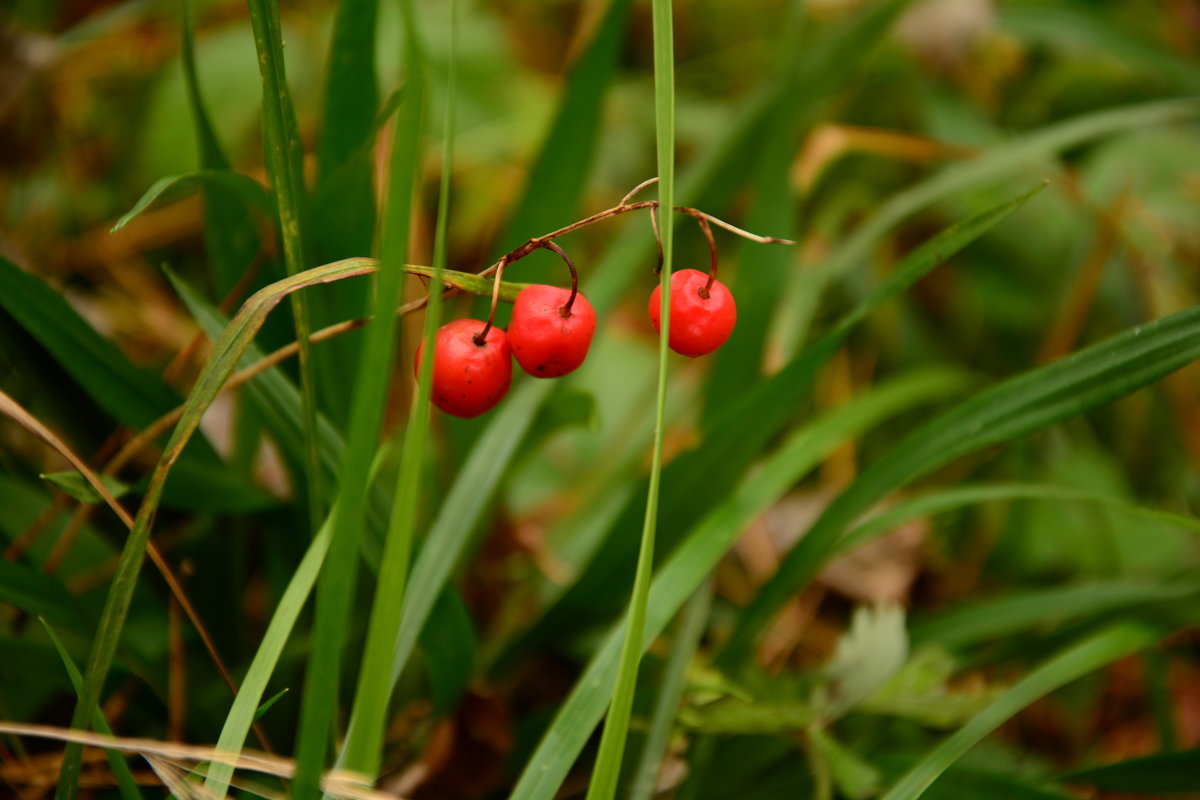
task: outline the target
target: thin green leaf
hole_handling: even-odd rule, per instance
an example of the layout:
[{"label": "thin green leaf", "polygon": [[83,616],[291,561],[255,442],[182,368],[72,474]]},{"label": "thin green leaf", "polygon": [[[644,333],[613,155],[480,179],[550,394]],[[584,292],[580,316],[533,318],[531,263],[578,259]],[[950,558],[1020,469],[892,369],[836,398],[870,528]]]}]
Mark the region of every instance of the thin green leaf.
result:
[{"label": "thin green leaf", "polygon": [[[659,486],[661,481],[669,357],[670,302],[674,226],[670,220],[661,226],[660,315],[658,374],[653,445],[644,520],[616,682],[587,795],[587,800],[611,800],[616,796],[643,649],[642,643],[652,578],[658,517]],[[675,105],[673,11],[671,0],[653,0],[653,25],[658,187],[660,208],[668,210],[675,208]]]},{"label": "thin green leaf", "polygon": [[915,800],[953,763],[1001,724],[1039,698],[1122,657],[1152,646],[1159,636],[1154,632],[1140,627],[1117,625],[1109,628],[1064,650],[1029,673],[1005,692],[964,726],[932,750],[884,795],[883,800]]},{"label": "thin green leaf", "polygon": [[[81,503],[94,504],[105,503],[104,499],[88,481],[78,471],[70,470],[61,472],[47,473],[42,473],[38,476],[43,478]],[[100,479],[104,484],[113,498],[120,498],[129,491],[129,486],[109,476],[99,475]]]},{"label": "thin green leaf", "polygon": [[[303,147],[286,77],[278,5],[268,0],[247,0],[249,8],[263,89],[262,95],[263,129],[267,171],[275,199],[286,272],[290,277],[301,273],[308,265],[303,228],[307,199],[303,175]],[[314,532],[318,528],[325,506],[317,440],[316,395],[309,342],[310,324],[307,302],[302,294],[291,294],[291,304],[299,353],[299,369],[304,412],[305,469],[309,524]]]},{"label": "thin green leaf", "polygon": [[[608,5],[586,48],[573,63],[565,79],[556,113],[536,158],[527,171],[524,187],[499,245],[507,251],[538,233],[555,229],[572,221],[585,188],[603,128],[604,97],[615,73],[632,0],[608,0]],[[522,268],[532,283],[546,282],[554,276],[548,267],[531,262]]]},{"label": "thin green leaf", "polygon": [[848,551],[911,520],[982,503],[1021,499],[1050,500],[1101,505],[1123,514],[1193,531],[1200,531],[1200,519],[1135,505],[1109,494],[1070,487],[1041,484],[994,484],[965,485],[929,492],[901,502],[863,521],[847,533],[838,544],[839,552]]},{"label": "thin green leaf", "polygon": [[992,641],[1000,641],[1015,634],[1031,630],[1049,630],[1082,618],[1101,618],[1125,609],[1154,604],[1176,602],[1200,595],[1200,583],[1193,581],[1150,583],[1134,581],[1105,581],[1016,593],[993,600],[963,606],[913,626],[912,635],[915,642],[934,643],[950,648],[961,649]]},{"label": "thin green leaf", "polygon": [[686,685],[687,671],[696,653],[708,619],[712,596],[711,586],[706,583],[699,588],[683,610],[659,688],[649,728],[630,792],[630,800],[651,800],[670,740],[679,706]]},{"label": "thin green leaf", "polygon": [[[116,779],[121,796],[127,800],[141,800],[141,793],[127,763],[119,751],[105,749],[105,756]],[[45,618],[39,618],[61,659],[76,693],[80,692],[83,681],[82,676],[60,639]],[[113,732],[99,707],[93,707],[93,724],[97,731],[106,735],[112,736]]]},{"label": "thin green leaf", "polygon": [[1193,98],[1183,98],[1103,110],[1057,123],[1016,138],[971,160],[946,167],[933,176],[894,196],[880,207],[865,223],[855,229],[835,252],[815,269],[808,271],[811,280],[803,286],[802,305],[793,308],[789,347],[794,347],[806,332],[813,313],[826,285],[866,262],[877,243],[900,223],[922,209],[977,185],[1007,177],[1070,148],[1114,133],[1189,119],[1200,113],[1200,102]]},{"label": "thin green leaf", "polygon": [[1191,794],[1200,791],[1200,747],[1182,751],[1157,754],[1078,770],[1059,776],[1059,780],[1065,783],[1092,787],[1102,792],[1125,793],[1134,794],[1138,796],[1183,793]]},{"label": "thin green leaf", "polygon": [[0,306],[23,328],[40,343],[98,405],[122,423],[138,428],[145,427],[178,403],[174,393],[155,377],[134,366],[117,347],[98,333],[56,292],[0,255]]},{"label": "thin green leaf", "polygon": [[826,510],[800,541],[788,552],[775,573],[746,609],[723,654],[721,662],[728,665],[747,653],[755,638],[786,599],[807,583],[830,555],[848,526],[889,492],[915,480],[963,454],[1021,437],[1105,404],[1144,387],[1200,357],[1200,308],[1193,308],[1142,326],[1137,326],[1060,361],[1019,375],[987,390],[917,430],[862,473]]},{"label": "thin green leaf", "polygon": [[[694,526],[659,571],[651,587],[643,650],[657,637],[749,523],[771,505],[839,445],[890,416],[961,387],[961,377],[945,373],[928,373],[909,376],[892,382],[793,433],[760,467],[737,484],[736,490]],[[551,800],[603,716],[616,680],[625,625],[622,621],[604,640],[525,767],[510,800]]]},{"label": "thin green leaf", "polygon": [[813,746],[827,765],[832,780],[839,790],[840,796],[853,800],[863,800],[877,795],[883,784],[883,778],[880,771],[838,741],[825,729],[814,726],[809,729],[808,736]]},{"label": "thin green leaf", "polygon": [[[345,627],[357,580],[357,554],[363,528],[369,464],[380,431],[389,385],[389,371],[379,366],[392,364],[396,347],[394,310],[402,301],[404,260],[408,250],[411,212],[420,164],[425,99],[424,78],[411,1],[402,5],[404,18],[406,93],[394,131],[383,222],[380,265],[375,294],[374,317],[368,327],[354,391],[338,494],[340,510],[333,529],[330,550],[318,586],[314,648],[303,690],[300,722],[296,749],[297,771],[292,789],[294,796],[302,799],[317,795],[336,709]],[[346,744],[347,767],[372,774],[378,769],[378,748],[353,749],[364,743],[359,730]],[[352,714],[351,727],[369,724],[360,714],[356,723]],[[387,709],[372,709],[382,718]]]},{"label": "thin green leaf", "polygon": [[253,722],[258,722],[266,713],[274,705],[286,694],[288,693],[289,689],[285,687],[259,706],[254,715]]},{"label": "thin green leaf", "polygon": [[227,170],[203,169],[192,173],[165,177],[155,182],[142,196],[129,211],[122,215],[112,227],[111,232],[118,232],[154,204],[172,202],[198,191],[214,188],[222,190],[239,199],[246,208],[271,214],[273,205],[269,195],[263,186],[247,176]]}]

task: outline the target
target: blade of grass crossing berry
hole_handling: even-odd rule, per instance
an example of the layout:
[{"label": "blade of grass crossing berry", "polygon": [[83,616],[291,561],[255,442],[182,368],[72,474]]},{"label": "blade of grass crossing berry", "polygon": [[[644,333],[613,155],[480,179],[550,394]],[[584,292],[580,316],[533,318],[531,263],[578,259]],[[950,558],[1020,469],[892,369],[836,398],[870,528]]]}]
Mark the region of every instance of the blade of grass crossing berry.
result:
[{"label": "blade of grass crossing berry", "polygon": [[[120,753],[112,750],[106,750],[105,754],[118,786],[121,796],[126,800],[142,800],[140,791],[127,763]],[[44,618],[38,618],[58,653],[67,672],[72,685],[78,695],[81,689],[83,681],[82,676],[63,644],[49,623]],[[93,707],[93,725],[98,732],[112,737],[113,732],[99,707]]]},{"label": "blade of grass crossing berry", "polygon": [[[658,382],[655,410],[655,431],[644,522],[618,675],[587,794],[588,800],[612,800],[616,795],[640,662],[643,651],[642,642],[653,569],[658,512],[659,485],[661,480],[669,350],[670,300],[674,225],[669,221],[660,227],[663,261],[660,276],[660,316]],[[671,0],[652,0],[658,182],[660,208],[674,208],[675,107],[674,86],[673,12]]]},{"label": "blade of grass crossing berry", "polygon": [[1016,138],[971,160],[950,166],[888,200],[862,225],[856,228],[840,247],[816,269],[797,271],[784,303],[791,311],[786,319],[786,329],[776,333],[786,352],[794,351],[806,334],[814,311],[826,285],[867,261],[874,246],[901,222],[922,209],[974,186],[1010,176],[1015,172],[1042,165],[1045,160],[1067,149],[1114,133],[1189,119],[1200,113],[1200,101],[1187,98],[1133,105],[1091,113],[1048,126]]},{"label": "blade of grass crossing berry", "polygon": [[[818,372],[860,321],[1022,206],[1043,187],[1037,187],[1023,195],[951,227],[911,252],[867,298],[828,332],[790,361],[784,368],[705,420],[703,442],[698,449],[679,454],[667,467],[659,512],[673,523],[661,529],[660,548],[669,548],[719,499],[716,493],[697,493],[692,488],[697,485],[733,485],[772,438],[794,417],[796,408],[805,401]],[[609,598],[615,586],[627,586],[627,565],[631,562],[635,527],[641,519],[640,491],[617,519],[607,542],[583,574],[539,620],[518,646],[524,646],[542,636],[556,636],[563,626],[578,626],[581,620],[595,620],[598,608],[607,615],[617,612]]]},{"label": "blade of grass crossing berry", "polygon": [[684,609],[657,694],[656,702],[637,771],[630,792],[630,800],[651,800],[668,746],[676,714],[685,687],[687,671],[693,660],[706,625],[711,604],[712,593],[710,584],[704,583],[695,593]]},{"label": "blade of grass crossing berry", "polygon": [[866,470],[829,505],[807,533],[786,555],[777,570],[745,610],[719,661],[727,667],[748,653],[757,635],[786,600],[805,585],[830,555],[847,527],[888,493],[961,456],[987,446],[1008,442],[1118,399],[1152,383],[1200,357],[1200,308],[1193,308],[1126,331],[1057,362],[1016,376],[980,393],[914,432]]},{"label": "blade of grass crossing berry", "polygon": [[[422,359],[415,396],[406,427],[399,474],[369,621],[367,637],[347,734],[338,763],[339,767],[377,777],[380,767],[386,720],[392,689],[391,672],[393,653],[403,612],[416,524],[430,410],[433,357]],[[450,60],[444,120],[444,134],[432,286],[440,286],[446,259],[446,236],[449,213],[449,180],[452,169],[458,14],[458,0],[451,0]],[[434,353],[434,338],[441,323],[441,292],[432,290],[424,319],[423,339],[424,353]],[[410,46],[409,73],[420,70],[415,49]]]},{"label": "blade of grass crossing berry", "polygon": [[883,796],[883,800],[915,800],[949,767],[976,744],[1010,718],[1036,700],[1057,689],[1114,661],[1153,646],[1159,637],[1157,633],[1147,628],[1128,625],[1117,625],[1075,644],[1043,663],[1008,689],[961,728],[943,741],[922,759]]},{"label": "blade of grass crossing berry", "polygon": [[[349,276],[367,274],[373,269],[357,262],[320,268],[282,280],[259,291],[248,300],[219,338],[187,399],[183,413],[168,441],[146,488],[133,526],[122,550],[100,619],[85,672],[84,684],[72,718],[71,728],[86,728],[89,717],[87,710],[97,704],[114,656],[144,558],[152,525],[168,474],[199,426],[200,420],[247,349],[269,313],[288,294],[310,286]],[[70,743],[64,754],[56,798],[75,797],[83,750],[78,743]]]},{"label": "blade of grass crossing berry", "polygon": [[375,294],[374,317],[368,326],[354,390],[338,495],[341,510],[334,526],[329,553],[319,581],[314,648],[304,686],[297,746],[297,771],[292,789],[295,798],[315,797],[327,755],[337,702],[344,631],[357,577],[357,552],[364,523],[367,473],[381,425],[395,350],[395,308],[400,304],[403,286],[403,267],[409,244],[409,225],[420,158],[423,123],[424,87],[411,1],[402,5],[404,17],[406,92],[394,130],[388,176],[386,205],[382,217],[381,256]]},{"label": "blade of grass crossing berry", "polygon": [[[276,200],[286,273],[291,277],[307,267],[302,227],[306,197],[302,168],[303,148],[286,78],[278,5],[270,0],[247,0],[249,8],[263,87],[262,99],[263,129],[267,169]],[[304,412],[305,466],[309,524],[315,534],[323,515],[324,503],[317,442],[316,397],[309,342],[310,326],[307,302],[302,294],[292,294],[291,302],[299,353],[299,364]]]},{"label": "blade of grass crossing berry", "polygon": [[[888,418],[962,388],[962,375],[934,372],[909,376],[884,385],[800,429],[793,431],[759,468],[736,484],[735,489],[689,531],[685,539],[660,568],[651,588],[645,633],[641,643],[643,651],[656,638],[750,523],[839,446]],[[562,706],[524,770],[509,800],[551,800],[605,713],[620,666],[621,647],[625,637],[626,621],[622,621],[609,633]]]}]

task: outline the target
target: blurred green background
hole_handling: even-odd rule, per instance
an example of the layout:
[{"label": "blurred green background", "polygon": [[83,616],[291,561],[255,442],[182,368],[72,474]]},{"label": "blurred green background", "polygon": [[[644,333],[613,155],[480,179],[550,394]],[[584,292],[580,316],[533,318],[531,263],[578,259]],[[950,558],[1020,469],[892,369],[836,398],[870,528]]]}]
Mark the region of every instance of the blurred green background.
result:
[{"label": "blurred green background", "polygon": [[[675,3],[679,200],[757,233],[796,239],[796,247],[766,247],[717,231],[722,276],[739,300],[739,326],[725,348],[703,360],[672,357],[666,455],[704,451],[722,417],[886,279],[907,254],[945,228],[1049,182],[1030,202],[866,319],[741,461],[676,491],[661,519],[660,557],[753,472],[782,434],[908,380],[925,387],[843,438],[748,527],[711,575],[712,601],[657,785],[675,797],[877,796],[945,734],[1075,636],[1127,616],[1161,627],[1165,640],[1029,706],[929,790],[943,797],[1119,796],[1121,776],[1063,778],[1071,769],[1157,754],[1127,796],[1160,796],[1146,776],[1177,776],[1171,791],[1200,793],[1200,672],[1197,531],[1145,509],[1191,517],[1200,500],[1200,374],[1194,367],[1039,433],[942,464],[915,489],[1019,485],[1052,487],[1063,496],[1029,500],[1016,491],[910,519],[864,550],[832,561],[778,616],[748,662],[716,672],[709,662],[765,579],[830,500],[935,413],[982,388],[1196,303],[1200,266],[1200,3],[1195,1],[929,0],[904,4],[849,0],[691,0]],[[0,333],[0,387],[95,465],[186,395],[209,347],[169,274],[227,313],[284,271],[270,216],[223,186],[175,186],[115,234],[109,230],[157,180],[215,166],[198,135],[181,52],[182,7],[152,0],[7,0],[0,8]],[[656,339],[645,309],[656,276],[648,219],[631,213],[562,238],[602,319],[587,365],[553,387],[485,501],[414,664],[402,675],[389,727],[385,787],[415,797],[506,797],[593,648],[627,602],[653,419]],[[639,0],[461,2],[448,266],[475,273],[521,242],[612,205],[655,171],[650,5]],[[243,672],[308,542],[298,461],[262,408],[238,392],[217,402],[170,484],[154,533],[235,674]],[[74,695],[38,616],[43,616],[82,665],[125,531],[105,510],[81,518],[74,499],[37,476],[69,468],[18,424],[0,419],[0,719],[65,725]],[[376,253],[376,200],[386,168],[390,100],[403,102],[401,15],[393,2],[379,4],[375,79],[330,90],[328,66],[337,2],[281,2],[286,69],[305,153],[307,266]],[[214,743],[228,708],[228,694],[161,582],[144,570],[104,706],[119,734]],[[197,81],[229,168],[264,185],[261,89],[246,5],[236,0],[194,0]],[[448,2],[415,3],[431,83],[410,263],[430,264],[450,55]],[[839,642],[875,661],[891,636],[912,650],[880,699],[830,720],[820,733],[787,720],[828,678]],[[426,530],[491,417],[464,423],[435,414],[421,519]],[[10,737],[0,742],[0,784],[22,797],[48,796],[57,770],[58,745]],[[320,408],[335,429],[344,431],[361,333],[315,345]],[[290,641],[267,695],[291,689],[261,720],[280,752],[290,753],[312,614]],[[368,284],[349,281],[309,291],[317,327],[365,314]],[[406,317],[394,374],[385,438],[401,428],[410,402],[418,315]],[[634,734],[646,732],[675,633],[653,647],[635,712]],[[560,262],[539,251],[506,272],[512,281],[567,283]],[[677,228],[675,266],[704,268],[709,253],[687,218]],[[257,340],[265,352],[294,339],[288,309],[280,306]],[[154,460],[145,455],[121,472],[132,508]],[[371,594],[360,584],[348,658],[356,663]],[[903,609],[848,638],[857,607]],[[86,768],[97,798],[115,791],[99,757]],[[710,705],[733,699],[762,711],[730,722]],[[447,315],[486,314],[486,300],[455,298]],[[582,758],[561,796],[581,794],[590,758]]]}]

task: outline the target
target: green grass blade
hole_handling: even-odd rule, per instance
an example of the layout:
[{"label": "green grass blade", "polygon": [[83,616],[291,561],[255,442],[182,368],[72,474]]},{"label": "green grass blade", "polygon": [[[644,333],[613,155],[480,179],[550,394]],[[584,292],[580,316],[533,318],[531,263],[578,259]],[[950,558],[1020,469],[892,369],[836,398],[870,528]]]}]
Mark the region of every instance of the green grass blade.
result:
[{"label": "green grass blade", "polygon": [[703,584],[684,608],[663,676],[640,761],[630,793],[630,800],[651,800],[668,746],[676,715],[685,688],[687,671],[691,665],[708,619],[712,596],[711,585]]},{"label": "green grass blade", "polygon": [[[234,288],[258,250],[258,234],[252,222],[241,210],[237,195],[218,185],[201,186],[205,220],[204,238],[215,297],[223,297]],[[221,145],[202,96],[195,60],[195,33],[191,0],[182,2],[181,58],[185,88],[199,152],[200,167],[204,170],[229,172],[231,165]],[[270,199],[263,192],[266,207],[272,213]]]},{"label": "green grass blade", "polygon": [[[262,103],[264,140],[267,170],[276,201],[286,272],[290,277],[306,269],[307,261],[302,228],[306,198],[303,174],[303,148],[286,78],[278,6],[269,0],[247,0],[249,8],[263,86]],[[324,503],[317,442],[316,397],[309,342],[310,326],[308,307],[303,295],[292,294],[291,302],[299,351],[299,364],[304,411],[306,454],[305,465],[309,523],[315,533],[323,516]]]},{"label": "green grass blade", "polygon": [[[336,506],[310,544],[282,596],[227,716],[216,746],[217,750],[228,753],[240,753],[256,715],[257,710],[278,660],[314,585],[328,550],[332,525],[338,514]],[[213,762],[205,783],[205,790],[218,797],[224,796],[234,772],[232,765]]]},{"label": "green grass blade", "polygon": [[[661,517],[672,521],[659,532],[659,547],[665,552],[720,499],[716,493],[696,493],[696,485],[731,485],[737,482],[752,461],[803,405],[821,367],[831,358],[851,331],[875,310],[992,228],[1030,199],[1041,187],[951,227],[911,252],[869,296],[819,340],[799,354],[782,371],[755,386],[705,422],[704,440],[698,449],[680,454],[666,467],[660,509]],[[565,630],[578,629],[581,623],[619,612],[615,594],[629,584],[628,570],[634,559],[635,544],[645,494],[638,491],[617,519],[606,542],[579,581],[574,584],[513,649],[555,637]]]},{"label": "green grass blade", "polygon": [[952,764],[997,727],[1036,700],[1065,685],[1118,659],[1152,646],[1158,639],[1158,633],[1139,627],[1119,625],[1112,627],[1061,652],[1026,675],[960,729],[932,750],[883,796],[883,800],[915,800]]},{"label": "green grass blade", "polygon": [[0,256],[0,307],[41,344],[98,405],[122,423],[139,428],[147,426],[161,414],[175,406],[179,400],[174,393],[157,378],[133,365],[116,346],[102,336],[75,311],[63,297],[39,280]]},{"label": "green grass blade", "polygon": [[391,682],[395,683],[408,663],[423,628],[438,597],[495,494],[510,465],[511,461],[533,422],[537,411],[553,387],[546,381],[526,381],[510,394],[476,442],[441,506],[416,559],[409,582],[408,596],[393,654]]},{"label": "green grass blade", "polygon": [[[616,795],[643,648],[642,644],[652,577],[658,516],[659,485],[661,480],[669,356],[670,300],[674,226],[668,218],[661,227],[662,251],[658,380],[655,410],[655,426],[647,500],[634,581],[620,659],[620,666],[587,795],[587,800],[612,800]],[[658,189],[660,208],[670,210],[675,206],[675,111],[673,9],[671,0],[653,0],[653,21]]]},{"label": "green grass blade", "polygon": [[[523,190],[499,244],[506,251],[537,234],[554,229],[573,221],[586,185],[603,128],[604,97],[615,74],[623,40],[623,35],[632,0],[608,0],[608,6],[587,46],[572,66],[565,80],[558,109],[535,160],[529,168]],[[545,266],[532,262],[521,267],[531,283],[547,282],[558,275],[559,265]]]},{"label": "green grass blade", "polygon": [[1188,750],[1157,754],[1075,771],[1060,776],[1059,780],[1069,784],[1093,787],[1099,791],[1143,796],[1152,795],[1194,794],[1200,790],[1200,748],[1193,748]]},{"label": "green grass blade", "polygon": [[810,580],[833,550],[846,528],[883,496],[966,453],[1021,437],[1115,400],[1152,383],[1200,357],[1200,308],[1194,308],[1129,330],[1050,365],[1021,374],[983,392],[914,432],[866,470],[831,504],[803,538],[788,552],[777,571],[746,609],[721,658],[727,665],[747,653],[754,639],[782,604]]},{"label": "green grass blade", "polygon": [[[661,568],[651,587],[643,650],[656,638],[748,525],[837,447],[891,416],[962,387],[962,376],[936,372],[908,376],[883,386],[791,434],[755,472],[738,483],[734,492],[696,524]],[[523,772],[510,800],[551,800],[603,716],[616,680],[625,628],[623,621],[606,637],[555,718]]]},{"label": "green grass blade", "polygon": [[266,189],[260,184],[247,176],[227,170],[206,168],[192,173],[165,177],[155,182],[143,195],[128,212],[121,216],[111,229],[115,234],[156,203],[175,201],[195,191],[220,190],[238,199],[245,208],[269,215],[273,213],[273,203]]},{"label": "green grass blade", "polygon": [[1127,609],[1146,605],[1184,601],[1200,594],[1200,582],[1149,583],[1137,581],[1106,581],[1071,585],[1050,589],[1014,593],[994,600],[964,605],[925,622],[918,622],[911,627],[911,636],[914,644],[931,643],[959,650],[1003,639],[1033,629],[1049,629],[1081,619],[1098,618]]},{"label": "green grass blade", "polygon": [[1200,521],[1193,517],[1135,505],[1105,493],[1085,490],[1072,487],[1041,484],[1016,484],[997,483],[989,484],[963,485],[910,498],[862,522],[846,534],[838,544],[838,551],[850,550],[911,520],[982,503],[1023,499],[1074,502],[1099,505],[1127,515],[1193,531],[1200,531]]},{"label": "green grass blade", "polygon": [[[114,656],[144,558],[151,529],[168,475],[198,427],[200,420],[237,364],[272,309],[289,294],[312,285],[371,272],[371,268],[352,263],[315,269],[283,280],[261,290],[249,299],[215,344],[209,358],[197,379],[180,418],[149,481],[132,528],[124,546],[104,606],[85,673],[84,687],[72,718],[71,727],[84,729],[89,719],[87,710],[97,704]],[[66,748],[56,798],[75,797],[83,747],[73,743]]]},{"label": "green grass blade", "polygon": [[[127,763],[121,753],[113,750],[105,750],[105,756],[116,779],[121,796],[126,800],[141,800],[141,793]],[[60,639],[50,624],[43,618],[39,618],[61,659],[74,689],[78,695],[82,687],[83,678]],[[113,732],[99,707],[93,707],[93,724],[98,732],[111,736]]]},{"label": "green grass blade", "polygon": [[394,131],[388,179],[387,199],[383,219],[380,266],[375,293],[374,317],[368,328],[353,394],[338,500],[342,507],[334,526],[329,553],[318,586],[314,650],[305,681],[296,754],[298,766],[292,793],[298,798],[315,797],[326,758],[338,697],[340,665],[346,623],[357,577],[357,552],[364,523],[367,472],[383,418],[395,348],[395,308],[402,302],[403,266],[409,243],[409,225],[419,167],[425,103],[423,77],[411,3],[404,3],[407,90]]},{"label": "green grass blade", "polygon": [[[429,420],[434,358],[423,359],[405,434],[391,517],[386,536],[349,726],[339,761],[341,767],[376,777],[380,768],[385,727],[393,683],[390,676],[394,646],[401,623],[418,512]],[[449,213],[449,179],[453,164],[453,131],[457,45],[458,3],[451,0],[450,62],[445,117],[446,122],[439,196],[437,232],[432,281],[435,286],[441,283],[446,257],[446,235]],[[432,291],[424,319],[423,344],[426,353],[434,353],[434,338],[441,323],[441,293]],[[422,69],[414,46],[410,44],[409,75]]]},{"label": "green grass blade", "polygon": [[375,61],[375,45],[379,0],[342,0],[336,10],[326,72],[321,140],[318,149],[318,166],[321,176],[327,176],[339,168],[359,147],[371,133],[379,95]]},{"label": "green grass blade", "polygon": [[1190,119],[1200,113],[1200,101],[1187,98],[1108,109],[1060,122],[1016,138],[974,159],[947,167],[933,176],[896,195],[881,206],[865,223],[858,227],[830,257],[811,273],[812,282],[803,286],[802,305],[792,312],[792,327],[786,337],[793,347],[802,339],[825,285],[868,261],[872,248],[901,222],[924,208],[980,184],[1005,178],[1035,165],[1069,148],[1115,133]]}]

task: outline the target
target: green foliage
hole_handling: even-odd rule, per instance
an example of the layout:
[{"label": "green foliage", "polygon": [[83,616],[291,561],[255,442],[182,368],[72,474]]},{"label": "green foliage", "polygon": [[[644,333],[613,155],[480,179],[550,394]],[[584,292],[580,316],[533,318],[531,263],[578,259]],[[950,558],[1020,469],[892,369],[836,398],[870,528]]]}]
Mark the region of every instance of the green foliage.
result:
[{"label": "green foliage", "polygon": [[[1200,418],[1197,414],[1200,315],[1195,302],[1200,62],[1186,40],[1186,4],[1013,0],[1002,3],[654,3],[510,4],[189,0],[175,7],[17,2],[6,23],[0,179],[0,549],[0,719],[208,746],[247,758],[271,749],[281,762],[195,758],[208,795],[243,790],[246,764],[280,763],[291,777],[257,778],[262,793],[314,798],[331,768],[412,797],[601,798],[1065,798],[1081,792],[1174,796],[1198,792],[1185,682],[1200,667],[1186,634],[1200,609]],[[708,241],[683,214],[658,208],[662,272],[646,207],[615,209],[559,237],[600,320],[586,363],[553,382],[515,373],[507,397],[479,420],[456,420],[433,408],[433,358],[412,366],[444,320],[498,313],[530,283],[566,281],[535,238],[606,208],[654,176],[629,202],[685,206],[711,216],[721,279],[738,299],[739,323],[723,349],[696,361],[676,356],[647,323],[646,296],[675,269],[709,264]],[[85,762],[75,743],[65,748],[57,796],[140,797],[127,752]],[[44,793],[52,746],[8,737],[5,780],[16,794]],[[519,249],[497,282],[491,259]],[[170,585],[140,567],[152,553]]]}]

